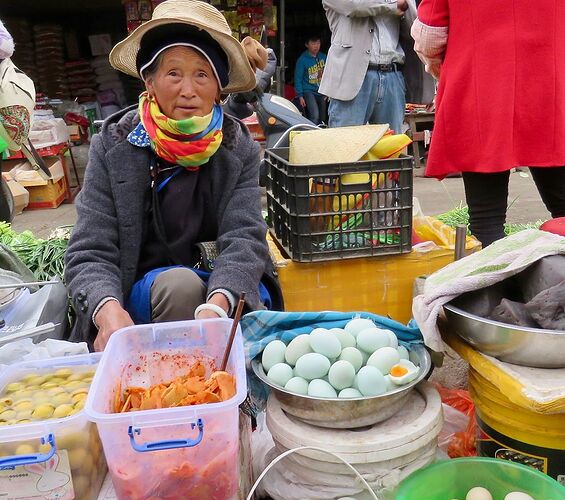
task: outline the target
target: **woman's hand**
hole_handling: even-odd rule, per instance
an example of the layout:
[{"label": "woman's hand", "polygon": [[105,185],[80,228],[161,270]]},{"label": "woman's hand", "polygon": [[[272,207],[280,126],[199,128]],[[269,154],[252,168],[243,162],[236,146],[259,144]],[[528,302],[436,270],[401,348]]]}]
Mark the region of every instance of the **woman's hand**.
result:
[{"label": "woman's hand", "polygon": [[128,312],[123,309],[119,302],[115,300],[111,300],[103,305],[97,313],[95,317],[96,323],[98,326],[98,333],[94,342],[94,347],[96,351],[103,351],[111,335],[116,331],[120,329],[134,324]]}]

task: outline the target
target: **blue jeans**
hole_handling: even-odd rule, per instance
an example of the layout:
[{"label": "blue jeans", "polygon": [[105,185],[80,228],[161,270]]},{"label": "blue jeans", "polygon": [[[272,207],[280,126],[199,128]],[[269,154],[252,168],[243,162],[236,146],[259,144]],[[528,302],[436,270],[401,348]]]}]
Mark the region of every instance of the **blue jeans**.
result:
[{"label": "blue jeans", "polygon": [[372,69],[368,69],[361,88],[356,97],[348,102],[335,99],[331,99],[329,107],[329,127],[337,127],[353,125],[376,124],[388,123],[390,127],[397,133],[401,133],[405,110],[405,84],[403,76],[400,71],[383,72]]},{"label": "blue jeans", "polygon": [[306,103],[305,113],[307,118],[315,124],[317,125],[321,123],[326,120],[326,102],[325,97],[320,94],[310,92],[306,92],[303,96]]}]

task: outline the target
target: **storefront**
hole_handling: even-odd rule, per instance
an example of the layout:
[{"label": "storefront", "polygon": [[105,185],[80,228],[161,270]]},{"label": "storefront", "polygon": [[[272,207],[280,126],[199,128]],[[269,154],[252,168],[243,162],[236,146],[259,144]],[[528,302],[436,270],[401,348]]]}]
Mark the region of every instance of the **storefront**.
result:
[{"label": "storefront", "polygon": [[[163,0],[91,0],[85,3],[68,0],[52,0],[46,3],[30,0],[8,1],[0,9],[0,16],[14,37],[17,48],[13,58],[16,64],[35,81],[38,91],[52,99],[77,102],[95,109],[98,119],[107,116],[118,108],[135,101],[141,87],[137,80],[115,72],[107,63],[107,55],[111,47],[143,22],[150,18],[154,7]],[[292,85],[295,61],[304,49],[304,40],[311,34],[322,36],[323,51],[328,48],[330,36],[321,1],[306,2],[299,0],[208,0],[212,4],[222,10],[236,37],[241,39],[249,35],[259,40],[264,29],[267,44],[274,49],[278,59],[278,68],[274,90],[282,94],[285,82]]]}]

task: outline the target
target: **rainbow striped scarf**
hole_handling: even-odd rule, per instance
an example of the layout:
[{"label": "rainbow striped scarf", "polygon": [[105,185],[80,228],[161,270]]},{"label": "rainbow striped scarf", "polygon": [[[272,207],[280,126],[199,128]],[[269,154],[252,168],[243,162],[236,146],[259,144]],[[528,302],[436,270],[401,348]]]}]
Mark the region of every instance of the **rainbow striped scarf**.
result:
[{"label": "rainbow striped scarf", "polygon": [[174,120],[163,114],[155,100],[149,98],[147,92],[143,92],[139,99],[139,112],[141,121],[150,139],[152,148],[157,156],[172,164],[182,166],[191,170],[197,170],[199,166],[207,162],[212,155],[217,151],[221,144],[223,136],[222,130],[223,118],[223,112],[222,107],[216,104],[211,113],[203,117],[196,116],[182,120]]}]

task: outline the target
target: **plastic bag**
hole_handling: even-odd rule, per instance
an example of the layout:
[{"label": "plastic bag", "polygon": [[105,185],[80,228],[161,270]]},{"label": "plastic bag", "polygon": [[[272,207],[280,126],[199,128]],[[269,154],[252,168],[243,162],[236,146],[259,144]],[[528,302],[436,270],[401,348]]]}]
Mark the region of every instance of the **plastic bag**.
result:
[{"label": "plastic bag", "polygon": [[452,458],[473,456],[477,456],[476,449],[477,425],[475,415],[475,407],[468,391],[459,389],[447,389],[438,385],[437,388],[439,392],[443,403],[444,413],[444,427],[440,435],[438,444],[441,449],[447,452],[448,456]]},{"label": "plastic bag", "polygon": [[25,338],[6,344],[0,348],[0,371],[8,365],[21,361],[52,358],[66,356],[84,354],[88,354],[88,345],[84,342],[78,343],[70,342],[54,339],[47,339],[35,345],[31,338]]},{"label": "plastic bag", "polygon": [[[454,249],[455,243],[455,229],[445,224],[439,220],[433,217],[424,215],[421,209],[419,202],[417,198],[413,198],[413,233],[420,241],[427,242],[432,242],[439,247],[447,249]],[[471,236],[466,236],[465,250],[469,251],[478,249],[481,243],[475,238]]]}]

